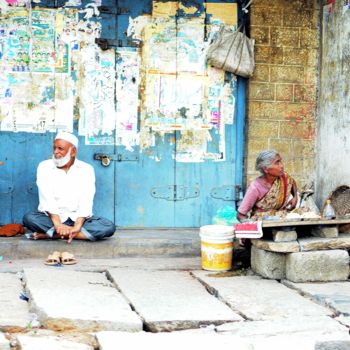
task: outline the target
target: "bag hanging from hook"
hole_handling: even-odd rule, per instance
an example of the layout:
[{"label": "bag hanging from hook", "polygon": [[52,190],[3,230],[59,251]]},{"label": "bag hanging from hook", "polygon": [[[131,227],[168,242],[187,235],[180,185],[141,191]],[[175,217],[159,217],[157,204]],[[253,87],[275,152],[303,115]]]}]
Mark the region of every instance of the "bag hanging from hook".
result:
[{"label": "bag hanging from hook", "polygon": [[[255,65],[254,52],[255,40],[248,38],[245,34],[244,22],[234,33],[232,30],[222,25],[213,42],[209,45],[207,53],[207,63],[213,66],[246,78],[252,77],[254,71]],[[243,32],[239,31],[243,28]]]}]

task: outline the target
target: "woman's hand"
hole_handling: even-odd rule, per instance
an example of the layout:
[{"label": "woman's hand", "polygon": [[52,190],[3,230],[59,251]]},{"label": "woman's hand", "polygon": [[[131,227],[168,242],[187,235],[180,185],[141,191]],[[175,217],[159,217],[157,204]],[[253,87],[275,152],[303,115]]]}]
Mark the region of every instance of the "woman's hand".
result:
[{"label": "woman's hand", "polygon": [[298,199],[298,198],[299,197],[295,196],[287,203],[286,208],[288,210],[292,210],[296,207]]},{"label": "woman's hand", "polygon": [[239,221],[244,220],[248,218],[248,216],[239,212],[237,212],[237,218]]}]

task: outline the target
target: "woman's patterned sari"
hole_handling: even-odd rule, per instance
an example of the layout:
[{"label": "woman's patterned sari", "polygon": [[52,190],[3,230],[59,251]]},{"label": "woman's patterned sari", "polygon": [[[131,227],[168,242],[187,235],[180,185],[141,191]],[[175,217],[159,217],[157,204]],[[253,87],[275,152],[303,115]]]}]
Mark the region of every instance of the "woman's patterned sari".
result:
[{"label": "woman's patterned sari", "polygon": [[284,173],[281,177],[277,178],[272,185],[271,189],[267,192],[265,196],[256,202],[254,207],[252,210],[252,217],[258,212],[269,212],[273,213],[275,211],[284,209],[288,202],[289,198],[291,194],[292,186],[295,181],[293,178],[286,173]]}]

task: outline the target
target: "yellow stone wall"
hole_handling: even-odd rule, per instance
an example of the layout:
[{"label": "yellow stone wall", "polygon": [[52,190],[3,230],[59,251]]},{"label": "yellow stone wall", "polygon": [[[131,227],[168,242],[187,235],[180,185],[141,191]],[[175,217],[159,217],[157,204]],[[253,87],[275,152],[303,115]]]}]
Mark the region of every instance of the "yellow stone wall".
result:
[{"label": "yellow stone wall", "polygon": [[246,179],[248,185],[258,174],[255,170],[255,160],[257,155],[261,150],[272,148],[279,151],[284,161],[286,171],[296,178],[299,188],[314,180],[316,133],[316,107],[318,76],[319,42],[319,14],[320,10],[317,0],[254,0],[253,4],[250,9],[250,36],[256,40],[255,54],[256,68],[254,75],[248,82],[247,99],[246,168]]}]

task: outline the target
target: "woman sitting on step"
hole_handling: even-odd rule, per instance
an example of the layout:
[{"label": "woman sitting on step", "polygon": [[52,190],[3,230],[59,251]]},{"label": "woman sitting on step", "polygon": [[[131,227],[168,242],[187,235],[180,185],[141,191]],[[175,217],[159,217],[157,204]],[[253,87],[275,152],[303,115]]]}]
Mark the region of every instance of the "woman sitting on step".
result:
[{"label": "woman sitting on step", "polygon": [[241,204],[238,209],[237,219],[241,220],[249,218],[255,219],[262,218],[262,216],[272,215],[279,210],[292,210],[296,207],[298,198],[297,191],[297,186],[295,180],[285,172],[281,157],[277,151],[273,150],[265,150],[260,153],[256,160],[256,169],[262,174],[250,184]]}]

